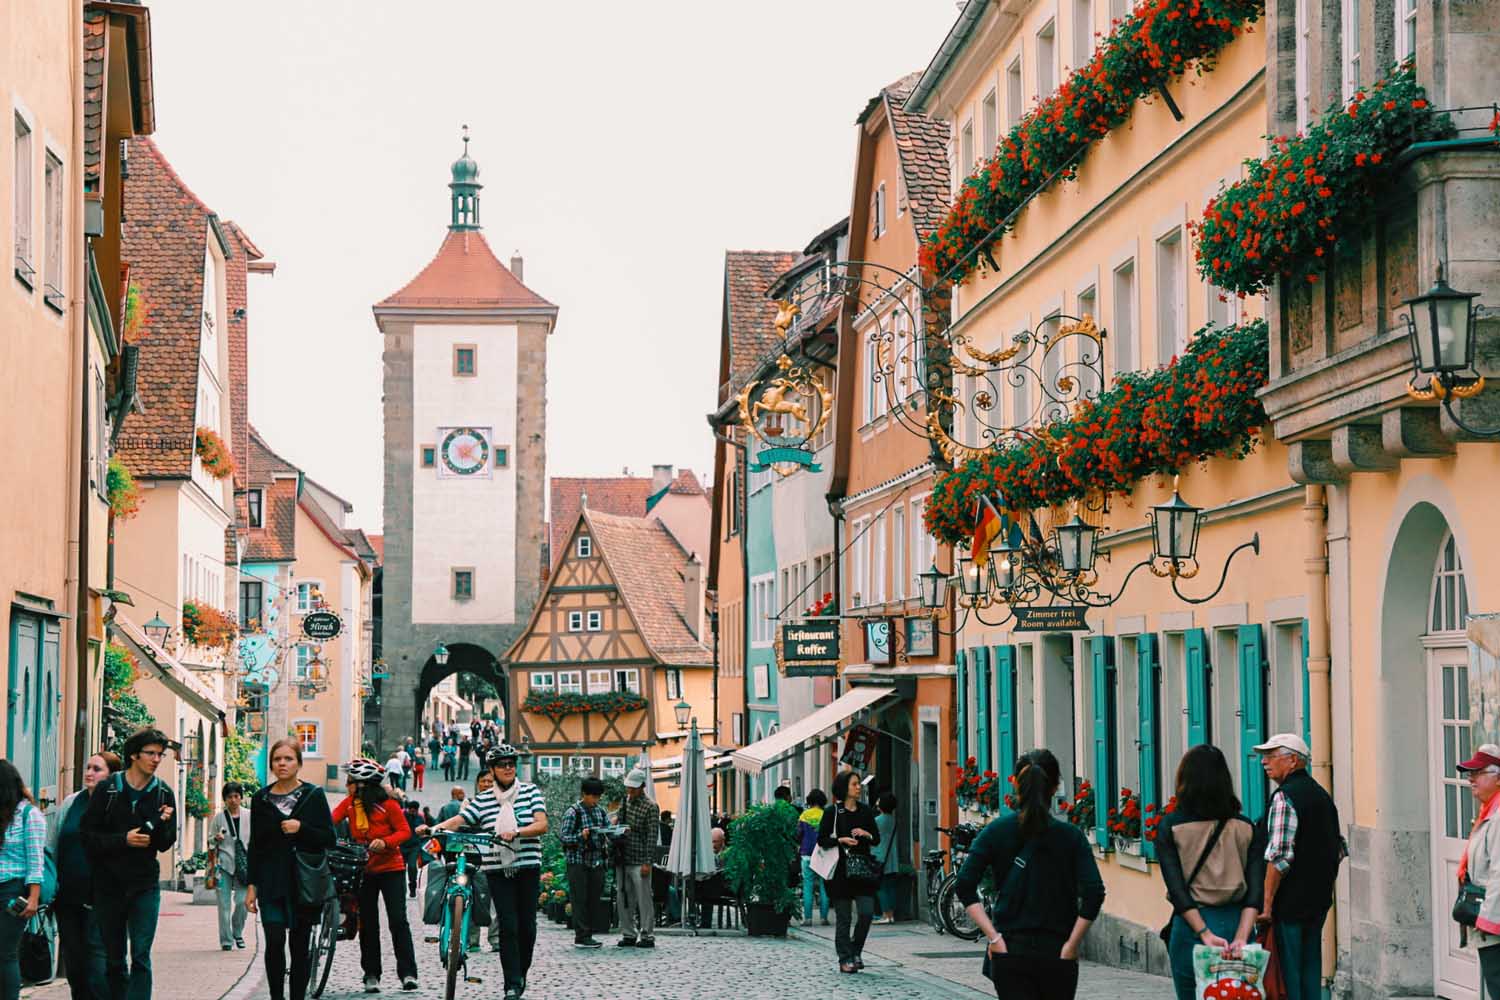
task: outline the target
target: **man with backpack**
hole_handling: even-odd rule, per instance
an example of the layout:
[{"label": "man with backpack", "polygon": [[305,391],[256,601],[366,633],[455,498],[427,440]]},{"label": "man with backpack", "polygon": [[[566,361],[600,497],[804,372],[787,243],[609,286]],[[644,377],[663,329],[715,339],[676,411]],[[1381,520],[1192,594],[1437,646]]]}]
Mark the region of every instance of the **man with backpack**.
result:
[{"label": "man with backpack", "polygon": [[[149,1000],[152,994],[151,952],[160,908],[160,873],[157,854],[170,850],[176,839],[175,799],[171,789],[154,775],[171,741],[160,731],[150,727],[133,734],[122,747],[127,769],[114,775],[95,790],[82,821],[82,839],[95,872],[108,875],[95,880],[94,911],[106,952],[106,977],[113,1000]],[[129,952],[128,971],[126,961],[127,941]]]}]

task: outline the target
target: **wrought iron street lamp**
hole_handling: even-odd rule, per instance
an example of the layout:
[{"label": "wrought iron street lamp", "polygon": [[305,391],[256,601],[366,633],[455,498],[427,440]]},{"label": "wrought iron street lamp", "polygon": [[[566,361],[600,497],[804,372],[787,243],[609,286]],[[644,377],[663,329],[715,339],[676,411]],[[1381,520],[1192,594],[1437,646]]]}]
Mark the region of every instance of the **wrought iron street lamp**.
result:
[{"label": "wrought iron street lamp", "polygon": [[1152,506],[1153,544],[1153,557],[1175,565],[1195,559],[1202,509],[1187,503],[1181,496],[1174,479],[1173,493],[1168,502]]},{"label": "wrought iron street lamp", "polygon": [[680,730],[688,727],[690,721],[692,709],[690,705],[684,700],[680,700],[674,707],[674,712],[677,723]]},{"label": "wrought iron street lamp", "polygon": [[920,599],[922,607],[929,611],[936,611],[946,607],[948,598],[949,578],[937,568],[934,560],[929,570],[918,574],[920,585]]},{"label": "wrought iron street lamp", "polygon": [[446,666],[449,660],[450,653],[446,646],[440,642],[433,650],[433,657],[437,665],[440,667]]},{"label": "wrought iron street lamp", "polygon": [[166,640],[171,628],[170,624],[162,619],[158,612],[152,619],[144,624],[143,629],[147,637],[159,648],[164,648]]},{"label": "wrought iron street lamp", "polygon": [[1089,573],[1095,563],[1098,528],[1086,522],[1075,512],[1071,520],[1055,528],[1056,540],[1055,544],[1062,570],[1067,573]]},{"label": "wrought iron street lamp", "polygon": [[[1485,430],[1467,425],[1454,410],[1453,399],[1470,399],[1483,391],[1486,381],[1475,367],[1478,308],[1473,302],[1480,294],[1458,291],[1448,285],[1439,266],[1434,284],[1426,293],[1404,300],[1409,308],[1406,318],[1414,373],[1406,389],[1412,398],[1422,401],[1439,400],[1450,417],[1462,430],[1477,436],[1500,437],[1500,428]],[[1426,377],[1425,388],[1417,388],[1417,380]]]}]

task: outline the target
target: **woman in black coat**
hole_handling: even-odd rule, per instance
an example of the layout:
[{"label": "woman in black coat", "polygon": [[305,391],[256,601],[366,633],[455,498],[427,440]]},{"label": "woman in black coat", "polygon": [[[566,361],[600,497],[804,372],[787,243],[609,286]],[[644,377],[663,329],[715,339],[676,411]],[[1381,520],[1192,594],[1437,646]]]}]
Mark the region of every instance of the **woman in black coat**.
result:
[{"label": "woman in black coat", "polygon": [[[872,855],[871,848],[880,842],[874,811],[862,799],[863,786],[855,772],[846,769],[835,777],[832,787],[835,803],[824,812],[818,831],[818,845],[826,849],[839,848],[840,858],[831,878],[827,880],[827,891],[836,913],[835,942],[841,972],[854,973],[863,968],[862,952],[874,914],[876,893],[879,885],[879,867]],[[872,877],[851,877],[848,868],[851,855],[861,858],[857,864],[867,869]]]},{"label": "woman in black coat", "polygon": [[310,931],[319,913],[296,906],[296,877],[292,850],[319,851],[334,845],[335,839],[330,810],[323,789],[298,778],[303,756],[298,742],[286,738],[271,745],[270,769],[276,781],[255,793],[250,802],[251,834],[247,855],[250,881],[246,902],[248,911],[260,914],[266,938],[265,966],[271,1000],[285,1000],[286,948],[290,937],[291,965],[291,1000],[305,1000],[311,972],[309,958]]}]

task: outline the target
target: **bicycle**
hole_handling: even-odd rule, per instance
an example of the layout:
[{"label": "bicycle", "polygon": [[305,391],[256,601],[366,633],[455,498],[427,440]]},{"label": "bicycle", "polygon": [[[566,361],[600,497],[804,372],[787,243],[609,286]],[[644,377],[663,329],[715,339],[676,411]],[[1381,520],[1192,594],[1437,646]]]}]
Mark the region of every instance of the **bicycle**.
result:
[{"label": "bicycle", "polygon": [[429,854],[442,857],[447,877],[439,935],[426,938],[429,943],[436,942],[446,970],[445,1000],[455,1000],[458,977],[463,972],[465,983],[482,984],[482,978],[469,976],[466,969],[468,932],[474,891],[472,879],[483,876],[478,864],[470,865],[470,854],[480,855],[492,845],[495,837],[491,834],[448,831],[434,831],[427,848]]},{"label": "bicycle", "polygon": [[[966,941],[977,941],[980,935],[979,928],[968,915],[966,908],[957,895],[957,875],[979,831],[979,827],[969,823],[962,823],[952,828],[937,827],[938,832],[948,835],[952,846],[952,868],[948,869],[949,852],[938,849],[926,851],[923,859],[930,922],[939,933],[945,933]],[[995,894],[992,888],[982,884],[979,891],[981,901],[987,910],[992,908],[995,901]]]},{"label": "bicycle", "polygon": [[327,986],[337,941],[354,939],[358,930],[357,894],[362,883],[368,855],[366,847],[349,840],[341,840],[329,849],[329,866],[333,876],[335,892],[324,902],[309,948],[309,966],[314,978],[310,984],[310,996],[317,1000]]}]

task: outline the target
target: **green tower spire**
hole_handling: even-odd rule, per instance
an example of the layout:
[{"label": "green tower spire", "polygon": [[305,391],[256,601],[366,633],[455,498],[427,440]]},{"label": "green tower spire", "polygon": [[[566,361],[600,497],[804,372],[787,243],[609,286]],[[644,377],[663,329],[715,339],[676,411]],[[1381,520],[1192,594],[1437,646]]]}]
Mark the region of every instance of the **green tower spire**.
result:
[{"label": "green tower spire", "polygon": [[450,188],[451,194],[451,210],[450,231],[480,230],[479,193],[483,185],[478,182],[479,165],[468,155],[469,127],[465,124],[462,129],[462,140],[465,148],[462,156],[452,164]]}]

